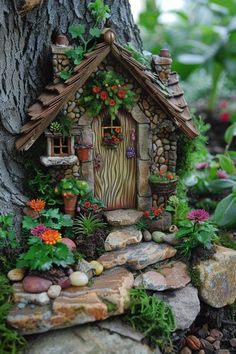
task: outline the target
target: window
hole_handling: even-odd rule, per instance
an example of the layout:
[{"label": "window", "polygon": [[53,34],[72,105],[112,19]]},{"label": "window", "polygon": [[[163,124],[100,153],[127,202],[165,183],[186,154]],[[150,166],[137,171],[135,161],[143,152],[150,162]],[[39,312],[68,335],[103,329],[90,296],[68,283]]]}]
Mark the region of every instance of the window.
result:
[{"label": "window", "polygon": [[51,154],[51,156],[67,156],[71,155],[71,138],[69,137],[58,136],[56,137],[52,137]]}]

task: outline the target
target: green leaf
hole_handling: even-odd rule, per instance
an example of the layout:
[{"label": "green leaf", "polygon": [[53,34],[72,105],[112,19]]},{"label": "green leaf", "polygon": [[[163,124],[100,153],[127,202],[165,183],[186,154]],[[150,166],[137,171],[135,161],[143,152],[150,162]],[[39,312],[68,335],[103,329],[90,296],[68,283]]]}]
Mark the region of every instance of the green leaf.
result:
[{"label": "green leaf", "polygon": [[31,216],[24,216],[23,219],[22,227],[27,230],[30,230],[39,224],[38,220],[33,219]]},{"label": "green leaf", "polygon": [[110,17],[109,12],[110,14],[110,10],[108,5],[104,5],[104,4],[103,0],[95,0],[94,2],[90,2],[88,6],[89,10],[90,10],[93,17],[95,18],[97,24],[98,23]]},{"label": "green leaf", "polygon": [[85,33],[85,26],[80,24],[71,24],[73,25],[69,26],[68,32],[69,32],[72,38],[73,39],[77,38],[81,36]]},{"label": "green leaf", "polygon": [[89,31],[89,32],[91,35],[92,36],[96,38],[99,38],[102,32],[99,28],[95,27],[93,29],[92,27]]},{"label": "green leaf", "polygon": [[236,136],[236,123],[234,123],[230,125],[226,130],[224,136],[224,138],[227,144],[230,145],[234,136]]},{"label": "green leaf", "polygon": [[60,78],[66,81],[67,80],[70,78],[71,78],[72,74],[72,71],[70,70],[62,70],[59,75]]},{"label": "green leaf", "polygon": [[188,65],[198,65],[202,64],[206,61],[206,57],[202,55],[198,54],[189,54],[185,53],[187,54],[182,54],[177,57],[178,61],[183,64]]},{"label": "green leaf", "polygon": [[213,219],[215,223],[219,226],[224,227],[232,227],[236,226],[236,216],[235,218],[236,212],[236,195],[232,194],[230,194],[230,195],[220,201],[216,208]]},{"label": "green leaf", "polygon": [[209,245],[210,243],[211,245],[211,234],[209,232],[205,231],[200,231],[196,236],[198,241],[205,246]]},{"label": "green leaf", "polygon": [[235,173],[235,169],[234,162],[229,158],[231,157],[228,157],[222,154],[218,154],[220,155],[217,155],[218,160],[219,158],[220,167],[229,174],[231,174]]},{"label": "green leaf", "polygon": [[236,183],[230,179],[216,179],[218,180],[213,180],[209,182],[209,188],[210,188],[212,192],[218,192],[223,191],[223,190],[234,186]]}]

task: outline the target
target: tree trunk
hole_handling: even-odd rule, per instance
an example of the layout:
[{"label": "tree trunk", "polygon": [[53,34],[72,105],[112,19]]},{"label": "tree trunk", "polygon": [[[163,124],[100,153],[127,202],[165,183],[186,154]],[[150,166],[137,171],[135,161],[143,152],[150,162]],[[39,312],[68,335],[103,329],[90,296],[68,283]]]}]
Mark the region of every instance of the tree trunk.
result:
[{"label": "tree trunk", "polygon": [[[42,6],[33,10],[24,17],[19,16],[18,12],[22,3],[22,0],[2,0],[0,8],[0,42],[1,46],[0,61],[0,73],[1,77],[0,88],[0,214],[13,212],[18,216],[26,198],[27,191],[24,191],[23,184],[25,178],[24,169],[25,159],[23,154],[17,153],[14,147],[14,143],[22,125],[28,120],[26,112],[29,105],[33,103],[44,87],[52,78],[52,70],[50,49],[52,33],[56,30],[62,33],[66,33],[69,25],[73,23],[85,23],[88,29],[93,23],[87,7],[90,0],[44,0]],[[110,6],[111,14],[107,24],[116,31],[119,43],[130,42],[138,49],[142,48],[138,30],[133,21],[128,0],[109,0],[104,2]]]}]

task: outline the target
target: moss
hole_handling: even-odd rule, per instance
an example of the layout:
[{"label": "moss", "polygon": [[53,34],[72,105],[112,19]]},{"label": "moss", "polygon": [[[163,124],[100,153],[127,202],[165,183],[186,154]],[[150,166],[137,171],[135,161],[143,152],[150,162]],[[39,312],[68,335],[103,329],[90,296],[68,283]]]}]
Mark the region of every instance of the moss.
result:
[{"label": "moss", "polygon": [[150,344],[160,345],[161,348],[166,350],[172,346],[171,341],[171,334],[176,328],[176,324],[175,317],[172,310],[169,305],[155,296],[148,295],[145,289],[139,288],[135,289],[131,289],[129,292],[130,296],[130,301],[129,310],[125,318],[134,328],[144,333],[146,337],[150,342]]},{"label": "moss", "polygon": [[224,233],[226,234],[221,234],[219,235],[220,239],[220,241],[219,241],[221,245],[231,249],[236,250],[236,242],[229,236],[231,235]]},{"label": "moss", "polygon": [[117,304],[114,303],[106,299],[101,299],[102,301],[107,307],[108,312],[113,312],[117,310],[118,308]]},{"label": "moss", "polygon": [[200,278],[200,274],[199,270],[195,267],[191,266],[188,267],[188,272],[191,279],[192,284],[197,288],[200,288],[202,283]]}]

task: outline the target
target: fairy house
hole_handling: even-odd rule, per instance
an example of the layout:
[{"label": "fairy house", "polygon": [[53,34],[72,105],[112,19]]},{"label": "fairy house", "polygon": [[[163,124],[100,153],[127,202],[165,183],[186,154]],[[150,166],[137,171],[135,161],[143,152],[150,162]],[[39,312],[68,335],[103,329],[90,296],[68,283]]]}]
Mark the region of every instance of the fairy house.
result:
[{"label": "fairy house", "polygon": [[[161,201],[155,195],[151,195],[148,179],[150,173],[157,173],[161,170],[174,172],[176,168],[178,139],[181,131],[190,139],[196,137],[198,133],[192,122],[190,113],[177,77],[177,73],[171,71],[171,59],[167,50],[161,50],[160,55],[152,58],[152,70],[148,69],[133,58],[131,53],[115,41],[115,33],[110,29],[106,29],[94,50],[86,54],[82,62],[74,68],[73,76],[63,82],[59,77],[59,72],[64,68],[68,69],[69,61],[65,54],[67,47],[52,45],[54,77],[54,81],[45,87],[45,91],[38,97],[36,102],[29,109],[30,121],[23,126],[21,134],[16,143],[16,149],[21,150],[28,150],[42,134],[46,132],[47,150],[46,156],[41,157],[41,162],[48,166],[59,165],[60,170],[64,168],[65,177],[80,177],[87,180],[94,191],[94,195],[104,200],[108,209],[135,208],[142,210]],[[97,116],[91,118],[88,113],[89,104],[85,105],[83,96],[87,89],[88,83],[95,78],[98,72],[112,72],[119,73],[125,82],[120,86],[125,87],[123,94],[119,94],[120,101],[124,95],[132,91],[134,101],[132,107],[119,109],[111,118],[109,112],[105,109],[101,109]],[[61,113],[73,121],[73,128],[70,136],[65,138],[61,133],[53,134],[47,130],[50,125]],[[75,155],[75,142],[90,147],[88,157],[83,161]],[[116,134],[113,148],[104,140],[111,137],[112,133]],[[102,97],[98,87],[97,97]],[[116,105],[110,100],[108,105]]]}]

